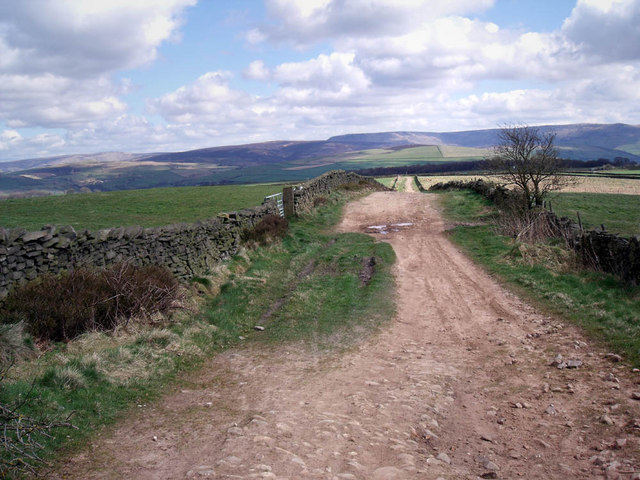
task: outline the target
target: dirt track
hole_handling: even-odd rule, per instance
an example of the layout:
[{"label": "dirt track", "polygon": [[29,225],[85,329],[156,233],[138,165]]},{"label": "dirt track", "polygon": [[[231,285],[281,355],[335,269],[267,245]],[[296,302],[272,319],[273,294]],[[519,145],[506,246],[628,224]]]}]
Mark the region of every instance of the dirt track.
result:
[{"label": "dirt track", "polygon": [[[631,394],[640,378],[627,367],[604,358],[605,352],[591,346],[575,329],[543,315],[505,291],[466,258],[448,241],[432,195],[386,192],[371,195],[347,206],[340,231],[363,231],[371,225],[411,223],[378,238],[391,243],[399,258],[396,266],[398,315],[381,333],[343,355],[332,358],[298,348],[279,350],[251,349],[227,352],[212,360],[202,374],[185,389],[154,406],[140,408],[140,414],[88,447],[86,452],[69,460],[57,478],[125,478],[148,479],[199,478],[240,479],[244,478],[362,480],[501,478],[632,478],[640,468],[639,442],[640,412]],[[584,363],[576,369],[559,369],[549,365],[556,354]]]}]

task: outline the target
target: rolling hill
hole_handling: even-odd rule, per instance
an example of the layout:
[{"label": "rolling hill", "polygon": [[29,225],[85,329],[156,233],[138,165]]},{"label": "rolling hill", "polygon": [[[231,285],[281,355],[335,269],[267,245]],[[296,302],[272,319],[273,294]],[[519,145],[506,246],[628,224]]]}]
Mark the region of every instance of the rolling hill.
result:
[{"label": "rolling hill", "polygon": [[[171,186],[246,183],[277,181],[302,181],[332,169],[358,170],[362,169],[430,163],[437,164],[478,160],[489,156],[497,140],[498,129],[438,133],[410,131],[346,134],[319,141],[275,141],[243,145],[223,146],[186,151],[139,154],[119,152],[62,156],[6,162],[0,162],[0,191],[4,196],[27,192],[31,194],[71,191],[101,191]],[[624,157],[640,163],[640,126],[621,124],[576,124],[570,125],[538,127],[543,131],[554,130],[557,134],[556,142],[562,157],[578,160]]]}]

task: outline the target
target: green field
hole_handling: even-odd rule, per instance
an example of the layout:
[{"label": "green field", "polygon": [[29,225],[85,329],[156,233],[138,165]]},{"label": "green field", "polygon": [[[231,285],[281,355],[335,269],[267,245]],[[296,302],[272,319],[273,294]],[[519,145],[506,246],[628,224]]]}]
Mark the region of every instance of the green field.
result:
[{"label": "green field", "polygon": [[604,224],[608,232],[624,235],[640,235],[640,195],[596,193],[558,193],[551,197],[552,207],[559,216],[566,216],[577,222],[577,212],[579,212],[585,229],[592,229]]},{"label": "green field", "polygon": [[111,227],[137,225],[147,227],[166,225],[176,223],[187,223],[214,217],[219,213],[237,210],[261,204],[265,196],[282,191],[282,185],[274,184],[261,184],[243,186],[180,187],[79,194],[72,194],[32,198],[4,200],[0,202],[0,226],[6,228],[21,227],[30,230],[36,230],[47,224],[70,225],[77,229],[88,229],[92,230]]},{"label": "green field", "polygon": [[624,169],[622,170],[605,170],[601,172],[604,174],[611,174],[630,175],[640,175],[640,169],[632,169],[634,170],[628,169]]}]

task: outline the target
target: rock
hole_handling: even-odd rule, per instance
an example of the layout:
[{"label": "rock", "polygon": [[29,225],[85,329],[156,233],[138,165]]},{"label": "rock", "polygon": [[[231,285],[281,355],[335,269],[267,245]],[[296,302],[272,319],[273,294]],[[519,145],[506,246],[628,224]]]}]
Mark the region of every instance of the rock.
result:
[{"label": "rock", "polygon": [[557,411],[554,405],[552,404],[550,404],[545,411],[546,414],[554,416],[557,415]]},{"label": "rock", "polygon": [[604,380],[610,382],[614,382],[619,383],[619,379],[612,373],[608,373],[604,378]]},{"label": "rock", "polygon": [[640,392],[633,392],[631,396],[632,399],[636,400],[640,400]]},{"label": "rock", "polygon": [[245,435],[242,429],[238,427],[232,427],[227,430],[227,434],[239,436]]},{"label": "rock", "polygon": [[488,458],[482,455],[476,457],[476,460],[484,469],[494,471],[499,470],[499,467],[493,462]]},{"label": "rock", "polygon": [[550,364],[550,366],[555,367],[559,369],[562,369],[566,367],[566,363],[563,361],[563,357],[561,354],[557,354],[554,358]]},{"label": "rock", "polygon": [[538,438],[536,438],[535,441],[543,447],[546,448],[551,448],[551,445],[543,440]]},{"label": "rock", "polygon": [[255,329],[253,330],[260,331],[264,331],[265,329],[265,327],[258,325],[257,325],[253,327]]},{"label": "rock", "polygon": [[627,439],[625,438],[620,438],[615,440],[615,448],[620,449],[625,447],[627,443]]},{"label": "rock", "polygon": [[377,468],[373,473],[371,478],[374,480],[402,480],[406,478],[405,472],[401,470],[391,466]]},{"label": "rock", "polygon": [[203,478],[210,477],[212,478],[216,476],[215,470],[210,466],[203,465],[195,468],[187,472],[186,477],[189,478]]},{"label": "rock", "polygon": [[517,402],[513,404],[512,407],[518,409],[522,409],[523,407],[523,405],[521,403]]},{"label": "rock", "polygon": [[480,437],[481,440],[492,443],[494,442],[494,440],[492,436],[488,434],[482,434]]},{"label": "rock", "polygon": [[439,460],[447,464],[451,464],[451,461],[449,457],[446,453],[442,452],[443,453],[440,453],[435,457]]},{"label": "rock", "polygon": [[615,424],[614,420],[609,416],[605,414],[600,419],[602,423],[607,425],[611,426]]},{"label": "rock", "polygon": [[497,479],[498,477],[496,472],[494,471],[488,471],[490,472],[486,472],[480,475],[481,478],[486,479]]},{"label": "rock", "polygon": [[612,362],[616,363],[622,361],[622,357],[620,355],[613,353],[608,353],[604,355],[604,358],[609,360]]},{"label": "rock", "polygon": [[574,368],[578,368],[583,365],[583,362],[580,360],[575,359],[577,360],[570,360],[566,362],[566,368],[570,368],[570,369]]},{"label": "rock", "polygon": [[257,444],[263,445],[269,447],[273,446],[275,444],[275,440],[273,438],[266,436],[258,435],[253,438],[253,442]]}]

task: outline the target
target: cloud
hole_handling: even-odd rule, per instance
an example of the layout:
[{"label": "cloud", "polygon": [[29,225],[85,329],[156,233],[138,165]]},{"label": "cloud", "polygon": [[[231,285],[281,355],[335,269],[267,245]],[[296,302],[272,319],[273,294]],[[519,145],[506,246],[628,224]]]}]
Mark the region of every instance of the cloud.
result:
[{"label": "cloud", "polygon": [[570,17],[563,23],[562,32],[566,38],[578,46],[585,55],[598,57],[604,64],[613,61],[628,61],[640,59],[640,7],[640,2],[636,0],[579,0]]},{"label": "cloud", "polygon": [[267,0],[268,13],[274,22],[254,29],[247,36],[248,41],[253,43],[265,41],[288,42],[302,46],[331,38],[335,39],[356,37],[373,38],[383,35],[397,35],[425,21],[447,15],[459,15],[482,11],[492,6],[496,0],[307,0],[303,2],[296,0]]},{"label": "cloud", "polygon": [[216,124],[242,119],[251,114],[251,107],[254,101],[251,95],[244,92],[231,89],[228,84],[232,73],[223,71],[207,72],[190,85],[181,87],[173,92],[168,93],[159,98],[150,100],[147,106],[152,113],[158,113],[171,122],[182,124],[205,121],[209,123]]},{"label": "cloud", "polygon": [[14,127],[37,126],[48,128],[71,127],[120,115],[128,108],[121,97],[128,90],[125,82],[113,83],[111,73],[148,64],[156,58],[159,44],[174,37],[181,22],[181,13],[185,7],[195,4],[195,0],[138,0],[134,2],[122,0],[96,1],[68,0],[34,0],[14,2],[0,2],[0,98],[2,102],[0,121]]},{"label": "cloud", "polygon": [[173,35],[181,22],[180,14],[185,7],[195,4],[195,0],[137,0],[133,2],[126,0],[93,1],[71,0],[42,0],[36,1],[0,2],[0,52],[11,52],[10,58],[5,57],[2,65],[5,72],[28,74],[47,72],[56,75],[75,76],[87,76],[98,75],[124,68],[131,68],[148,63],[156,58],[158,46]]}]

